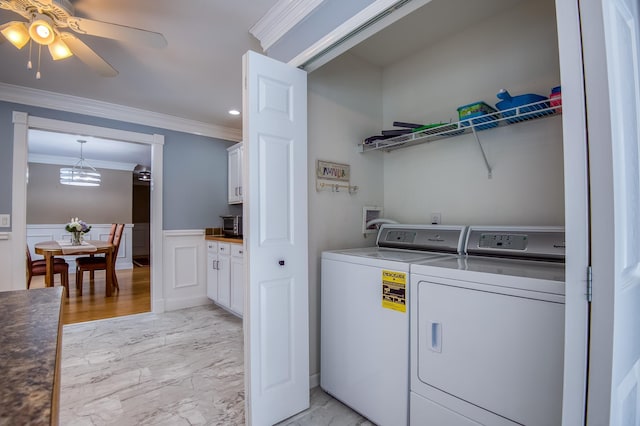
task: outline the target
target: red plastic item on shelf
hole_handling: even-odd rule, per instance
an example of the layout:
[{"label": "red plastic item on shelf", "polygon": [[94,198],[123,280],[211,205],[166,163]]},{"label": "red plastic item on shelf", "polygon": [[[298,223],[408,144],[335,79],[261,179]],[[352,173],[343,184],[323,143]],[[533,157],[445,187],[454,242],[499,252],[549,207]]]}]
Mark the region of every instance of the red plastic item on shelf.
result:
[{"label": "red plastic item on shelf", "polygon": [[549,97],[550,99],[550,106],[552,107],[556,107],[555,111],[560,114],[562,111],[561,104],[562,106],[561,91],[561,86],[558,86],[553,88]]}]

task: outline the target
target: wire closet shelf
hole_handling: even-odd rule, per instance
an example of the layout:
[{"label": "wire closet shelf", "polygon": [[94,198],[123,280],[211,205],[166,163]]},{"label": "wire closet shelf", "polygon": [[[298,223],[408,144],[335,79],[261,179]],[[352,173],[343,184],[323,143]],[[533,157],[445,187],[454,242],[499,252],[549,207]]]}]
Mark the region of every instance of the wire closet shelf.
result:
[{"label": "wire closet shelf", "polygon": [[[462,120],[416,132],[381,140],[377,140],[370,143],[360,142],[362,152],[381,150],[389,152],[398,149],[433,141],[465,134],[472,134],[490,127],[505,126],[538,119],[545,118],[561,114],[561,105],[550,106],[550,100],[546,99],[493,113]],[[556,98],[553,103],[560,103],[560,99]]]}]

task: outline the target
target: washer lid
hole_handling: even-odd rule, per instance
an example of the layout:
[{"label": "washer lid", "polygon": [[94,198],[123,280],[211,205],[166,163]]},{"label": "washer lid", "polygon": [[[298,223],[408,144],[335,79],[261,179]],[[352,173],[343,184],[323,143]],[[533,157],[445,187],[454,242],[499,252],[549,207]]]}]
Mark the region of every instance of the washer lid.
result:
[{"label": "washer lid", "polygon": [[381,260],[386,260],[410,263],[443,256],[439,253],[428,253],[419,251],[401,250],[388,249],[375,247],[369,247],[367,248],[362,248],[339,250],[332,251],[331,253]]}]

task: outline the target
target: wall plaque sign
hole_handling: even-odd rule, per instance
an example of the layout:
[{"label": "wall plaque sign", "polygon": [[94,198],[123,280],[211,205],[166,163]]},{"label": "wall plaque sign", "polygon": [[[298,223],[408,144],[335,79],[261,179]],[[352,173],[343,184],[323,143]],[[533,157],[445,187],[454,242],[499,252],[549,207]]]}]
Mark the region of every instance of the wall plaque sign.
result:
[{"label": "wall plaque sign", "polygon": [[319,160],[317,160],[316,175],[318,179],[339,181],[346,182],[350,182],[350,165],[344,164],[335,163]]}]

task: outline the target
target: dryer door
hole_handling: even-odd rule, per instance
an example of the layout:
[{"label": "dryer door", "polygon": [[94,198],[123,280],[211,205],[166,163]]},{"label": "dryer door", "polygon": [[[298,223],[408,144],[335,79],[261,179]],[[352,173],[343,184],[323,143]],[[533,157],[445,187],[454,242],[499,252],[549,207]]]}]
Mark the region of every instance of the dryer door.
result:
[{"label": "dryer door", "polygon": [[418,308],[417,313],[417,375],[420,382],[516,422],[529,425],[561,424],[564,326],[564,304],[536,299],[529,292],[529,298],[507,295],[475,289],[471,284],[452,281],[447,285],[419,280],[417,287]]}]

